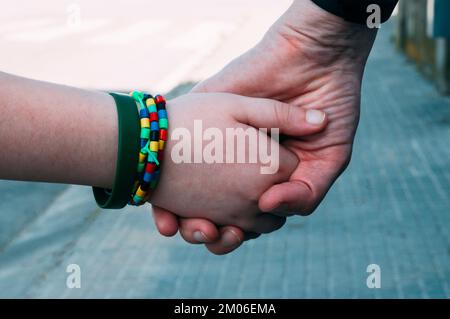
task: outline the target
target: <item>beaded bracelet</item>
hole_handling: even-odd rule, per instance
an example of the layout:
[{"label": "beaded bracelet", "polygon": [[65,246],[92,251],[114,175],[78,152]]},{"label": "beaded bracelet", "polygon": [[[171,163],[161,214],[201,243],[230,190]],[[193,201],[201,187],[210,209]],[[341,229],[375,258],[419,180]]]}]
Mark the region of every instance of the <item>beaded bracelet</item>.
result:
[{"label": "beaded bracelet", "polygon": [[159,179],[161,162],[163,157],[163,151],[167,140],[168,120],[166,108],[166,101],[160,94],[153,98],[151,95],[140,92],[131,92],[130,95],[136,102],[139,108],[140,126],[141,124],[140,143],[139,160],[137,168],[137,172],[134,185],[129,203],[130,205],[139,206],[144,204],[149,198],[152,192],[156,187]]}]

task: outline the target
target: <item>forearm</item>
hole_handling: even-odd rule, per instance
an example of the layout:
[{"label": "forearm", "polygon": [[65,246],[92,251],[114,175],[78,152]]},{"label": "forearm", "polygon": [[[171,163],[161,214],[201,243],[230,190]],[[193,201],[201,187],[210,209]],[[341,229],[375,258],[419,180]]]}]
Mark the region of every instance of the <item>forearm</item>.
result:
[{"label": "forearm", "polygon": [[95,186],[109,188],[113,185],[117,155],[118,124],[114,100],[106,93],[95,92],[17,77],[0,72],[0,179],[54,182]]}]

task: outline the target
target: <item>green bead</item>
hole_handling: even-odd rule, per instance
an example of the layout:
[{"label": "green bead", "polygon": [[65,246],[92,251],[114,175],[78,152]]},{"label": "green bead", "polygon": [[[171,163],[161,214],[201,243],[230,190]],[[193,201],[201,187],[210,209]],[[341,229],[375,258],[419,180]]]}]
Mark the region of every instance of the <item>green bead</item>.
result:
[{"label": "green bead", "polygon": [[149,106],[148,109],[149,112],[152,113],[154,112],[157,113],[157,108],[155,104],[153,104]]},{"label": "green bead", "polygon": [[143,163],[138,163],[138,169],[137,167],[138,173],[142,173],[144,171],[146,163],[145,162]]},{"label": "green bead", "polygon": [[150,137],[150,129],[148,128],[143,128],[142,127],[141,132],[140,138],[145,139],[149,139]]},{"label": "green bead", "polygon": [[143,99],[144,98],[144,94],[141,92],[135,91],[132,93],[132,97],[137,101],[139,101]]},{"label": "green bead", "polygon": [[160,129],[168,129],[168,120],[164,118],[163,119],[159,119],[159,125]]},{"label": "green bead", "polygon": [[156,165],[160,165],[160,164],[157,158],[158,154],[158,152],[154,152],[150,151],[149,150],[148,155],[147,161],[150,163],[155,163]]}]

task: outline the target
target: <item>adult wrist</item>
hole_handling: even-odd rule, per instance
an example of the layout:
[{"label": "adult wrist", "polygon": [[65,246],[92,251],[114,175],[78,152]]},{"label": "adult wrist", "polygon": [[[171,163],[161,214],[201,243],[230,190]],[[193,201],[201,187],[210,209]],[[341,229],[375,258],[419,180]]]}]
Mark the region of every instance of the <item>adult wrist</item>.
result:
[{"label": "adult wrist", "polygon": [[325,63],[329,61],[344,62],[348,61],[353,66],[362,66],[365,62],[371,49],[377,33],[377,29],[370,29],[365,26],[349,22],[321,8],[310,0],[296,0],[289,9],[277,22],[267,34],[263,42],[267,43],[272,42],[276,39],[287,40],[291,47],[298,47],[306,56],[311,49],[310,55],[318,59],[323,58]]}]

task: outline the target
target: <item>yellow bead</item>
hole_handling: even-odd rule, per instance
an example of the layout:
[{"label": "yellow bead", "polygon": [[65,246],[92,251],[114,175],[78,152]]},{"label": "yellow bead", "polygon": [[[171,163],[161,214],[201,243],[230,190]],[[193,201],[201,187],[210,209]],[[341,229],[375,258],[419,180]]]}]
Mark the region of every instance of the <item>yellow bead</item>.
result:
[{"label": "yellow bead", "polygon": [[148,107],[152,105],[156,105],[154,99],[150,98],[151,99],[147,99],[146,104]]},{"label": "yellow bead", "polygon": [[150,144],[150,151],[157,152],[159,149],[159,143],[156,141],[151,141]]},{"label": "yellow bead", "polygon": [[159,150],[164,150],[165,145],[165,141],[163,140],[159,140]]},{"label": "yellow bead", "polygon": [[137,190],[137,189],[139,186],[139,181],[137,181],[139,180],[135,181],[133,188],[132,194],[133,193]]},{"label": "yellow bead", "polygon": [[143,191],[139,186],[139,188],[136,192],[136,195],[142,198],[145,197],[146,193],[147,192]]},{"label": "yellow bead", "polygon": [[139,162],[141,163],[145,161],[147,156],[147,155],[140,152],[139,155]]},{"label": "yellow bead", "polygon": [[150,122],[149,118],[143,118],[140,120],[141,126],[141,128],[150,128]]}]

